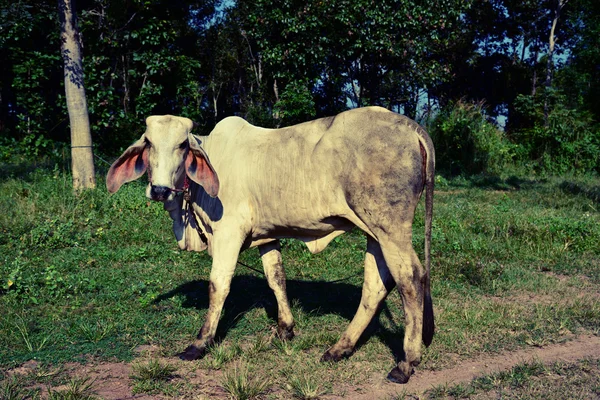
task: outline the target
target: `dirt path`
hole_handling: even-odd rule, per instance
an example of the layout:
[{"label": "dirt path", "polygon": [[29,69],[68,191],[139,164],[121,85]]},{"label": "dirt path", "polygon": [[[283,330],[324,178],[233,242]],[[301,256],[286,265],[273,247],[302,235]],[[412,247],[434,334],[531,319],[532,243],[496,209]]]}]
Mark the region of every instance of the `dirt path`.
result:
[{"label": "dirt path", "polygon": [[[572,362],[587,358],[600,360],[600,337],[588,335],[577,337],[569,342],[513,352],[495,356],[485,357],[478,360],[465,361],[455,367],[437,371],[418,371],[406,385],[399,385],[388,382],[383,376],[374,384],[362,387],[345,388],[345,396],[326,395],[321,398],[330,400],[345,399],[360,400],[389,399],[395,395],[413,394],[419,397],[427,390],[440,385],[450,385],[470,382],[473,378],[510,369],[516,365],[525,362],[537,361],[547,364],[561,361]],[[89,377],[94,381],[94,390],[101,399],[112,400],[157,400],[165,397],[140,394],[132,395],[131,365],[124,363],[101,363],[94,365],[71,364],[66,367],[69,375]],[[202,370],[197,370],[187,377],[189,383],[197,389],[200,399],[226,399],[227,395],[218,383],[222,371],[213,371],[208,374]],[[11,372],[17,374],[26,374],[37,368],[37,363],[30,362]],[[286,398],[283,392],[281,398]]]},{"label": "dirt path", "polygon": [[560,361],[571,362],[587,358],[594,359],[600,358],[600,337],[592,336],[581,336],[569,342],[513,352],[491,357],[486,357],[476,361],[465,361],[455,367],[438,371],[422,371],[415,374],[406,385],[396,385],[383,380],[370,388],[364,388],[362,393],[345,398],[356,400],[366,400],[388,398],[393,395],[402,393],[418,395],[433,387],[441,385],[449,385],[469,382],[476,377],[508,370],[518,364],[525,362],[538,361],[544,364],[549,364]]}]

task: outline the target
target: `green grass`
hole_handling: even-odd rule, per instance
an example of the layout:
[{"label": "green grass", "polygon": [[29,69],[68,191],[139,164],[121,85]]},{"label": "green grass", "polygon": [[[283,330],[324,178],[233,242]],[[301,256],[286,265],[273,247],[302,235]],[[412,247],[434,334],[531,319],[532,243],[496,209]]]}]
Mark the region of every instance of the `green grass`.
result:
[{"label": "green grass", "polygon": [[164,363],[156,359],[153,359],[147,362],[137,362],[132,365],[132,373],[130,377],[134,380],[133,393],[160,393],[167,394],[173,391],[173,386],[166,384],[173,379],[177,370],[175,366]]},{"label": "green grass", "polygon": [[318,380],[314,378],[309,375],[301,374],[294,374],[289,377],[288,383],[291,389],[293,396],[300,399],[305,400],[317,399],[320,396],[326,393],[326,392],[321,386]]},{"label": "green grass", "polygon": [[62,390],[56,390],[50,389],[48,395],[48,400],[96,400],[95,392],[93,389],[94,382],[89,381],[87,378],[81,378],[79,379],[72,379],[68,384],[66,388]]},{"label": "green grass", "polygon": [[[168,216],[160,204],[145,200],[143,182],[132,182],[110,197],[99,178],[99,189],[76,196],[71,193],[69,176],[59,171],[42,169],[0,179],[0,371],[5,371],[34,358],[44,365],[109,360],[135,361],[139,345],[156,346],[169,356],[186,348],[201,327],[208,305],[207,285],[211,261],[206,253],[178,252]],[[578,333],[600,334],[600,221],[599,204],[600,180],[596,178],[499,179],[482,178],[448,180],[438,177],[434,214],[432,284],[437,330],[433,345],[425,351],[420,369],[441,369],[464,358],[563,341]],[[361,232],[355,231],[334,240],[325,252],[312,256],[300,241],[281,241],[297,335],[291,342],[281,342],[272,335],[277,316],[276,301],[263,276],[239,265],[219,326],[217,344],[206,358],[192,365],[208,373],[229,373],[241,361],[273,390],[301,398],[317,397],[323,392],[340,395],[348,385],[363,385],[383,377],[402,354],[403,316],[399,294],[390,295],[378,318],[370,325],[352,358],[337,364],[319,364],[319,356],[338,339],[355,312],[360,300],[365,239]],[[422,254],[423,220],[421,204],[415,219],[414,238],[416,251]],[[254,248],[240,255],[241,261],[260,269],[259,253]],[[187,393],[185,389],[167,381],[159,392]],[[27,377],[31,388],[42,378]]]},{"label": "green grass", "polygon": [[427,393],[429,399],[465,398],[484,399],[512,398],[557,400],[564,399],[591,399],[600,397],[600,360],[582,360],[574,363],[563,363],[559,362],[549,365],[545,365],[538,362],[522,363],[507,371],[476,378],[471,382],[466,384],[442,386],[431,389]]},{"label": "green grass", "polygon": [[15,377],[11,377],[3,380],[0,384],[0,399],[5,400],[21,400],[33,395],[32,391],[27,389],[23,387],[23,383],[19,379]]},{"label": "green grass", "polygon": [[242,366],[234,365],[232,369],[225,373],[222,381],[222,385],[226,392],[235,400],[249,400],[254,399],[266,391],[269,385],[269,381],[265,381],[262,377],[254,375],[250,372],[247,366],[243,365]]}]

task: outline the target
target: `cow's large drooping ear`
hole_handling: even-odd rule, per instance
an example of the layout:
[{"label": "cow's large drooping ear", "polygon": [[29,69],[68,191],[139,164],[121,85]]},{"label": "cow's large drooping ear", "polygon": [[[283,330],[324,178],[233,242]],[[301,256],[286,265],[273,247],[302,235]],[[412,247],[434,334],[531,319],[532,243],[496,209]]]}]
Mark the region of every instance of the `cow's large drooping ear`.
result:
[{"label": "cow's large drooping ear", "polygon": [[144,134],[140,139],[128,148],[111,166],[107,174],[106,183],[107,188],[110,193],[115,193],[124,183],[132,181],[143,175],[147,168],[148,164],[148,153]]},{"label": "cow's large drooping ear", "polygon": [[201,185],[211,197],[215,197],[218,195],[219,187],[219,180],[217,175],[209,160],[207,155],[203,149],[201,148],[196,139],[191,133],[188,134],[189,150],[185,162],[185,166],[187,174],[193,181]]}]

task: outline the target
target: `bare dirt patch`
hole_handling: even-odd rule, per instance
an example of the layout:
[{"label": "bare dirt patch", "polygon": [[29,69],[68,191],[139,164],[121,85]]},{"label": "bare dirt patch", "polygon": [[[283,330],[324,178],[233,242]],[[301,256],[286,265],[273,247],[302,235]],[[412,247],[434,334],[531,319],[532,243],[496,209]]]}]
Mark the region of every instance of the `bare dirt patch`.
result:
[{"label": "bare dirt patch", "polygon": [[437,371],[418,371],[405,386],[395,385],[383,380],[369,388],[361,388],[366,393],[362,394],[350,395],[346,398],[361,400],[385,398],[398,394],[412,394],[421,395],[427,390],[439,385],[450,385],[469,382],[479,376],[508,370],[520,363],[531,361],[538,361],[544,364],[549,364],[560,361],[571,362],[587,358],[592,359],[600,359],[600,337],[594,336],[580,336],[570,342],[545,346],[539,348],[527,349],[495,356],[482,358],[478,360],[464,361],[455,367]]},{"label": "bare dirt patch", "polygon": [[[365,382],[376,382],[359,387],[334,387],[334,393],[344,393],[344,395],[323,395],[321,399],[354,399],[359,400],[388,399],[394,396],[412,394],[422,399],[425,391],[437,386],[467,383],[479,376],[508,370],[520,363],[535,361],[545,364],[550,364],[561,361],[572,362],[584,359],[600,359],[600,337],[589,335],[577,337],[569,342],[522,350],[495,356],[484,357],[477,360],[458,361],[455,367],[437,371],[426,371],[418,370],[406,385],[396,385],[385,380],[385,370],[376,377],[365,377]],[[94,381],[93,387],[98,397],[108,400],[153,400],[167,398],[160,395],[132,394],[131,364],[121,363],[104,363],[76,364],[69,364],[65,366],[64,372],[73,377],[87,377]],[[190,398],[201,399],[224,399],[229,397],[220,384],[223,372],[200,369],[192,364],[165,359],[179,366],[178,374],[193,391]],[[12,374],[24,374],[31,373],[38,367],[36,363],[29,363],[11,371]],[[287,398],[290,394],[282,389],[273,388],[271,393],[274,397]],[[49,388],[45,387],[41,389],[46,393]]]}]

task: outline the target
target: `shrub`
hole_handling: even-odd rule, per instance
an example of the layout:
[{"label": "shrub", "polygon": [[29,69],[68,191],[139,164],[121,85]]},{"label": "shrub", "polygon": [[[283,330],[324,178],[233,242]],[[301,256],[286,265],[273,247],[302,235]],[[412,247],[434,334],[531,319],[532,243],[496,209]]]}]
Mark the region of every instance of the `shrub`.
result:
[{"label": "shrub", "polygon": [[503,132],[499,129],[486,117],[483,103],[469,103],[462,101],[458,101],[441,110],[429,124],[429,130],[436,148],[436,163],[438,169],[455,174],[499,173],[512,163],[516,153],[516,147],[507,140]]},{"label": "shrub", "polygon": [[522,147],[524,160],[532,161],[535,168],[541,172],[555,174],[600,172],[600,128],[594,122],[590,114],[586,112],[568,108],[565,104],[565,100],[560,93],[551,93],[549,98],[550,106],[547,125],[545,127],[543,108],[543,96],[534,97],[526,95],[519,95],[514,104],[516,117],[520,122],[520,127],[512,133],[513,139]]}]

